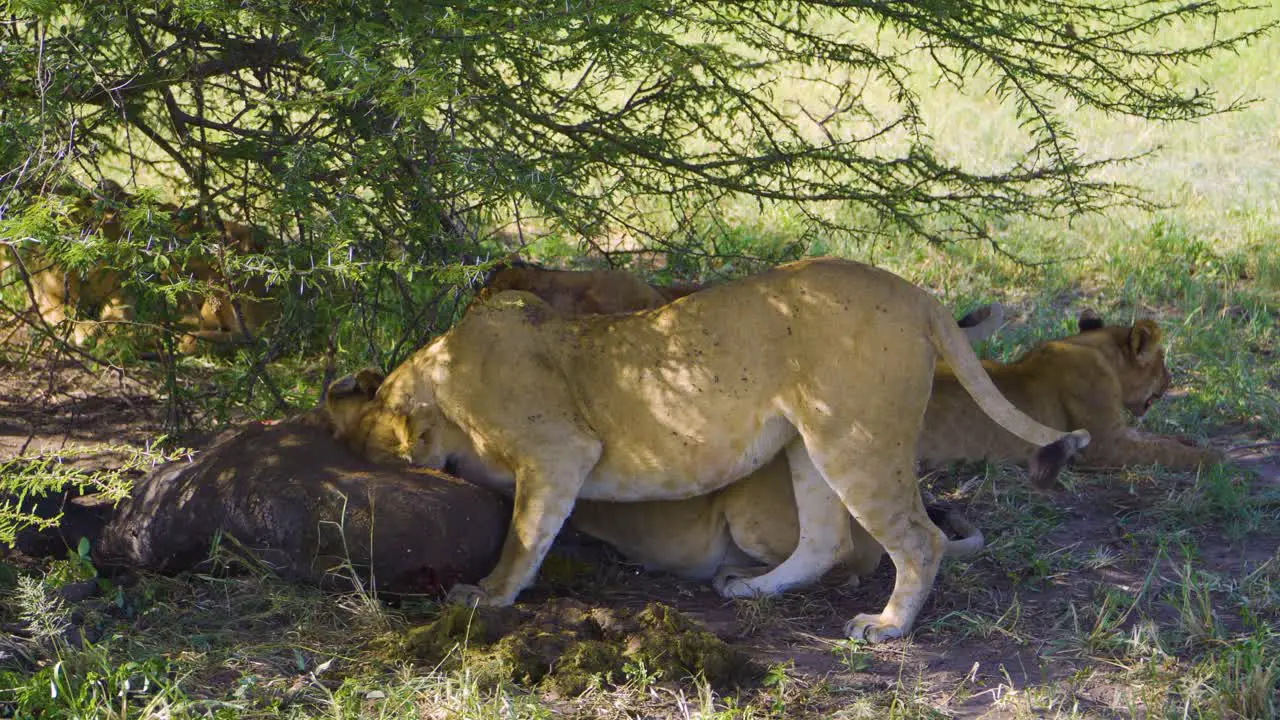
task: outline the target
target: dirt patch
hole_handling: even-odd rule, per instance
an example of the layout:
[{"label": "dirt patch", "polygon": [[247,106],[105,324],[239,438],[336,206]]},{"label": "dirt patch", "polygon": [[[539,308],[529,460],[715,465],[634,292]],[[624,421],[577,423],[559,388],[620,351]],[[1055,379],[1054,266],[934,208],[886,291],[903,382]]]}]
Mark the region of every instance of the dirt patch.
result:
[{"label": "dirt patch", "polygon": [[1268,442],[1247,445],[1231,453],[1233,460],[1249,470],[1255,474],[1260,484],[1274,490],[1280,490],[1280,446],[1280,442]]},{"label": "dirt patch", "polygon": [[[144,446],[155,438],[163,424],[164,405],[149,388],[149,383],[113,369],[91,371],[73,361],[49,359],[31,366],[17,366],[0,362],[0,460],[90,446],[97,447],[119,445]],[[113,469],[120,466],[120,453],[103,448],[97,454],[76,458],[77,465],[94,469]]]}]

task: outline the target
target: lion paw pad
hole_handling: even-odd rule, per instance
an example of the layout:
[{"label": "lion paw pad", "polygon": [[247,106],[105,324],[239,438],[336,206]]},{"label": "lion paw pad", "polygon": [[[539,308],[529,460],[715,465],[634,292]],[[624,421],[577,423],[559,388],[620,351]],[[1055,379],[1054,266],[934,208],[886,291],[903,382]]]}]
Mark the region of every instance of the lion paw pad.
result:
[{"label": "lion paw pad", "polygon": [[844,626],[845,635],[854,640],[865,640],[872,643],[877,643],[902,637],[904,633],[900,626],[881,621],[880,615],[868,614],[860,614]]},{"label": "lion paw pad", "polygon": [[723,575],[716,578],[713,584],[718,594],[726,598],[749,598],[756,597],[759,593],[749,582],[750,578],[734,575]]}]

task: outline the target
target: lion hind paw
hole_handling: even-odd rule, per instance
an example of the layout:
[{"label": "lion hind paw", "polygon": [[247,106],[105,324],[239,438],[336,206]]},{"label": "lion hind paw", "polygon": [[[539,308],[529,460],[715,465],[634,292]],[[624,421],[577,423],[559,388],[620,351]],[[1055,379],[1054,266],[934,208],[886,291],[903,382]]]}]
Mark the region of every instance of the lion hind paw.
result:
[{"label": "lion hind paw", "polygon": [[883,621],[880,614],[860,614],[845,624],[844,629],[845,635],[854,640],[865,640],[872,643],[877,643],[902,637],[904,632],[901,626]]}]

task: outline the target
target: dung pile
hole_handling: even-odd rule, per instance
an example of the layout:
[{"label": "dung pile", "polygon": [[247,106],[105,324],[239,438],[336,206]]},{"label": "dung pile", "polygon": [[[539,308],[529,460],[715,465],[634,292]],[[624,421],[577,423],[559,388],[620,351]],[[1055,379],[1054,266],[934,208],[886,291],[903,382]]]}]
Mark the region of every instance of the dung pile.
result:
[{"label": "dung pile", "polygon": [[407,651],[422,661],[451,668],[465,665],[488,684],[513,682],[567,696],[579,694],[594,684],[619,685],[640,671],[661,681],[679,681],[700,675],[714,687],[723,688],[748,683],[759,673],[744,653],[730,646],[693,620],[664,604],[653,602],[641,610],[594,607],[569,599],[556,599],[535,608],[480,608],[474,611],[460,606],[448,605],[433,622],[411,629],[406,638]]}]

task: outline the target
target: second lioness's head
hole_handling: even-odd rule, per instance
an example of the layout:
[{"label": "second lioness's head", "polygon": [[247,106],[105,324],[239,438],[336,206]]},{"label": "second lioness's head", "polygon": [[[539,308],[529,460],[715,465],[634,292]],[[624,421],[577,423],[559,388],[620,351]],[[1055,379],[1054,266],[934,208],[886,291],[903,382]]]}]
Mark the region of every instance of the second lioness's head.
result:
[{"label": "second lioness's head", "polygon": [[457,430],[440,415],[425,379],[411,373],[393,373],[389,379],[376,369],[368,368],[334,381],[326,390],[324,408],[328,425],[335,438],[357,454],[377,463],[391,464],[406,463],[438,469],[443,468],[449,458],[449,443],[456,441]]},{"label": "second lioness's head", "polygon": [[357,454],[375,462],[384,463],[408,461],[412,450],[408,416],[386,411],[376,396],[386,377],[376,369],[368,368],[334,381],[326,390],[324,407],[333,436]]}]

